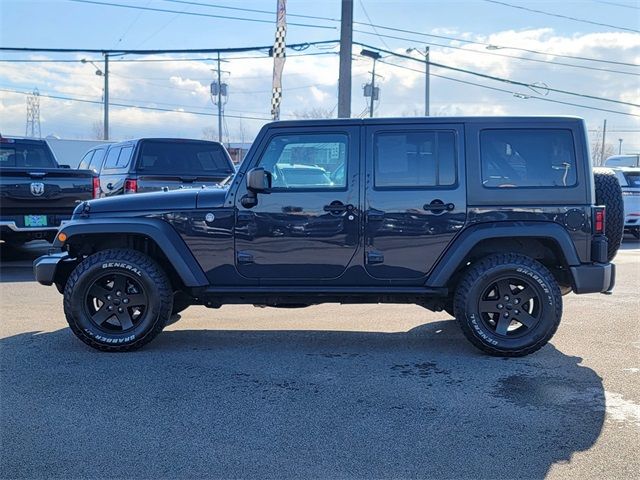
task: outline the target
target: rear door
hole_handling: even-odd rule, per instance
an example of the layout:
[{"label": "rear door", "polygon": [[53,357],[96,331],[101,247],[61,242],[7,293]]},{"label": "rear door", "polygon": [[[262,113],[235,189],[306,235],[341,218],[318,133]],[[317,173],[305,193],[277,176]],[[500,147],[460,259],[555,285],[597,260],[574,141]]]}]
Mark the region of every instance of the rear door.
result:
[{"label": "rear door", "polygon": [[466,199],[463,162],[464,156],[464,129],[462,124],[424,124],[420,125],[379,125],[366,127],[366,166],[367,178],[365,190],[365,268],[369,275],[378,279],[393,280],[413,280],[418,284],[424,280],[438,258],[463,226],[466,218]]}]

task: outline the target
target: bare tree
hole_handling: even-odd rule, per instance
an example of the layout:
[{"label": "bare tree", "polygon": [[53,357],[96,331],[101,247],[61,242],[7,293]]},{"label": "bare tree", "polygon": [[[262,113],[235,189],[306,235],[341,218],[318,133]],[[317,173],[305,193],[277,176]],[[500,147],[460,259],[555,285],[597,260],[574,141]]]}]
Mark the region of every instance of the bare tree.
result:
[{"label": "bare tree", "polygon": [[202,130],[202,139],[206,140],[217,141],[218,135],[217,136],[217,131],[215,128],[211,127],[204,127]]},{"label": "bare tree", "polygon": [[602,143],[603,133],[602,128],[598,128],[595,133],[591,136],[590,151],[591,149],[592,162],[593,166],[599,166],[603,165],[605,160],[610,156],[615,155],[615,149],[614,145],[605,142],[604,151],[603,153]]},{"label": "bare tree", "polygon": [[293,112],[293,116],[298,119],[323,119],[334,118],[334,109],[329,109],[321,107],[314,107],[307,110]]},{"label": "bare tree", "polygon": [[89,137],[92,139],[99,140],[103,140],[104,138],[104,124],[102,120],[97,120],[92,123],[90,130]]}]

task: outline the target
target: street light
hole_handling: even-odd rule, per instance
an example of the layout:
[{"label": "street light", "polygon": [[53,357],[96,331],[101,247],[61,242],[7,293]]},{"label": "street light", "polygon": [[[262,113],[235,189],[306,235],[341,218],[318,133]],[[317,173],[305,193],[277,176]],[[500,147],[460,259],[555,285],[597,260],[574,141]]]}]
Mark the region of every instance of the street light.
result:
[{"label": "street light", "polygon": [[95,74],[104,78],[103,97],[103,108],[104,112],[103,123],[103,140],[109,140],[109,64],[109,54],[105,52],[104,55],[104,70],[101,69],[93,62],[84,58],[79,61],[84,64],[90,63],[96,69]]},{"label": "street light", "polygon": [[[374,100],[378,97],[375,85],[375,73],[376,61],[382,58],[381,53],[372,50],[362,49],[361,51],[361,55],[372,59],[373,61],[372,78],[371,85],[369,113],[371,119],[373,116],[374,104]],[[365,85],[365,96],[367,96],[368,89],[368,85]]]},{"label": "street light", "polygon": [[406,50],[407,55],[413,52],[419,53],[424,57],[425,61],[425,116],[430,116],[430,73],[429,52],[429,48],[427,45],[424,52],[421,51],[415,48],[410,48]]}]

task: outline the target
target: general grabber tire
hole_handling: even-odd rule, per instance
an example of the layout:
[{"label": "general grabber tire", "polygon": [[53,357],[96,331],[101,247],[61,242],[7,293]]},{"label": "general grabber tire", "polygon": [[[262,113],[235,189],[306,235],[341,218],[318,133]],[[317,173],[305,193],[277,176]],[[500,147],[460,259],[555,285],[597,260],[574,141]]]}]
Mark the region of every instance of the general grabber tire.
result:
[{"label": "general grabber tire", "polygon": [[624,207],[621,187],[614,171],[607,168],[596,168],[594,171],[594,176],[596,199],[596,205],[606,205],[605,235],[608,241],[608,260],[611,261],[615,256],[621,244],[624,233]]},{"label": "general grabber tire", "polygon": [[494,356],[514,357],[527,355],[536,351],[546,344],[557,330],[562,314],[562,300],[560,290],[556,281],[548,269],[535,260],[520,254],[497,254],[486,257],[470,267],[460,280],[454,298],[455,315],[467,339],[480,350]]},{"label": "general grabber tire", "polygon": [[126,351],[139,348],[147,343],[160,333],[170,318],[172,308],[173,292],[167,276],[154,260],[138,251],[123,249],[111,249],[98,252],[88,257],[74,269],[67,282],[64,292],[64,311],[71,330],[81,340],[93,348],[104,351]]}]

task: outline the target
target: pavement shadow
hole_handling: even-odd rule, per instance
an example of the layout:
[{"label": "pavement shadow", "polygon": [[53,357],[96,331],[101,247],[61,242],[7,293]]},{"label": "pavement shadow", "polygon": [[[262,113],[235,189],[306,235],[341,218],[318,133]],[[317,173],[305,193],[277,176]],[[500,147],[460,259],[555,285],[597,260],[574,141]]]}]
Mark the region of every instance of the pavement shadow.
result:
[{"label": "pavement shadow", "polygon": [[549,345],[536,354],[522,359],[497,359],[477,353],[462,337],[454,321],[437,321],[400,333],[316,331],[244,331],[182,330],[166,331],[144,350],[125,354],[102,354],[85,347],[66,329],[48,333],[29,332],[0,340],[3,455],[0,459],[0,477],[255,478],[543,478],[554,463],[569,461],[574,453],[589,449],[599,436],[604,420],[605,404],[602,380],[593,370],[580,365],[581,358],[568,356]]},{"label": "pavement shadow", "polygon": [[20,245],[14,245],[0,242],[0,283],[17,282],[24,282],[35,281],[32,266],[34,260],[40,256],[46,254],[52,245],[44,241],[35,241]]}]

